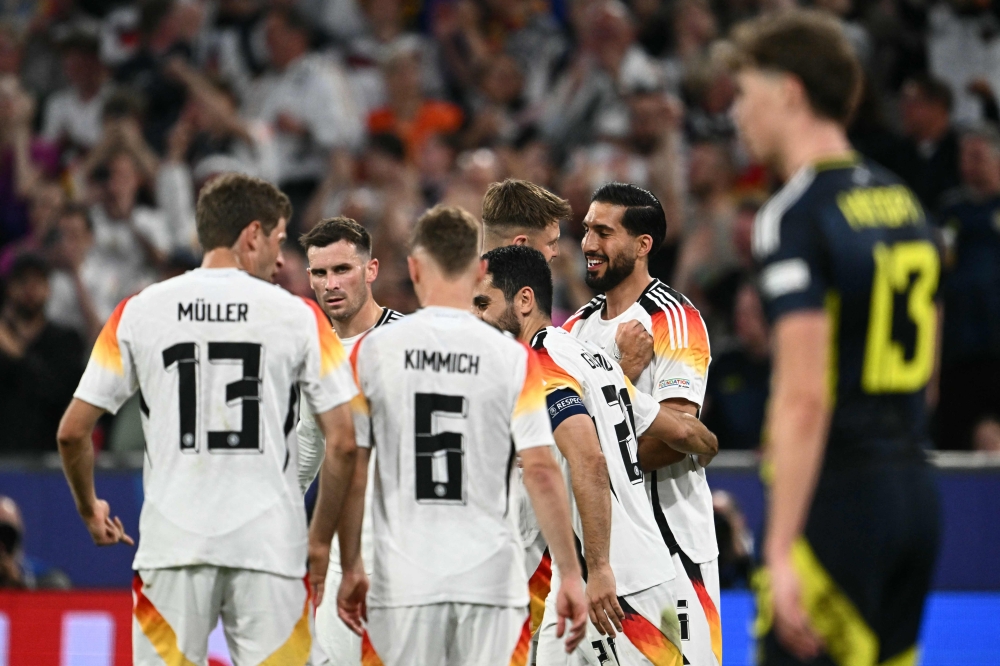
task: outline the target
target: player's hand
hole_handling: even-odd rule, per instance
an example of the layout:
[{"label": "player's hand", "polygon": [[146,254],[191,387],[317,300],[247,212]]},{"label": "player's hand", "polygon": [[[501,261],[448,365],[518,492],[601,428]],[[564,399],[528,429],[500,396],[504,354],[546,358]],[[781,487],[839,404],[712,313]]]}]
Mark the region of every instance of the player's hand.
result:
[{"label": "player's hand", "polygon": [[614,638],[617,632],[622,632],[621,622],[624,618],[624,614],[617,599],[615,578],[609,563],[598,566],[588,566],[588,579],[586,585],[586,596],[589,603],[589,615],[591,621],[601,633]]},{"label": "player's hand", "polygon": [[119,543],[124,543],[130,546],[134,546],[134,540],[127,534],[121,521],[117,516],[112,518],[109,505],[106,501],[97,499],[92,505],[87,515],[82,516],[88,530],[95,544],[99,546],[107,546]]},{"label": "player's hand", "polygon": [[359,565],[351,570],[343,573],[341,584],[337,596],[337,609],[339,618],[357,635],[363,635],[364,629],[363,620],[367,621],[366,597],[369,586],[368,578],[359,560]]},{"label": "player's hand", "polygon": [[619,351],[620,357],[617,361],[626,375],[634,383],[642,372],[651,362],[653,355],[653,338],[646,330],[638,320],[633,320],[620,324],[616,330],[615,343]]},{"label": "player's hand", "polygon": [[[565,645],[567,653],[572,653],[581,642],[585,636],[588,617],[588,606],[584,592],[582,578],[578,575],[562,579],[556,601],[556,606],[558,617],[556,633],[557,639],[566,634]],[[570,624],[568,634],[566,624],[568,620]]]},{"label": "player's hand", "polygon": [[823,649],[823,642],[811,626],[801,602],[799,578],[788,559],[782,561],[769,563],[768,568],[773,595],[774,627],[775,634],[781,645],[801,661],[809,661],[817,657]]},{"label": "player's hand", "polygon": [[328,568],[331,547],[329,543],[318,543],[310,539],[308,550],[308,571],[309,581],[313,596],[315,606],[317,607],[321,604],[324,593],[325,580]]}]

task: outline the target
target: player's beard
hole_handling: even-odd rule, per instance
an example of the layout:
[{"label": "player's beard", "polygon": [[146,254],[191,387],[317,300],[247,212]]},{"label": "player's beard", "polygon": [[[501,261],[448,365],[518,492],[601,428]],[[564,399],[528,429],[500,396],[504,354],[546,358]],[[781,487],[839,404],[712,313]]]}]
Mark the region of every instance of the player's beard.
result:
[{"label": "player's beard", "polygon": [[332,319],[341,322],[346,322],[352,319],[360,310],[365,302],[364,292],[357,294],[352,294],[346,290],[339,293],[336,292],[332,295],[339,295],[343,296],[344,300],[339,310],[334,313],[327,313]]},{"label": "player's beard", "polygon": [[509,332],[516,338],[520,337],[521,331],[521,326],[517,316],[512,305],[508,305],[497,321],[497,327],[501,330]]},{"label": "player's beard", "polygon": [[588,272],[585,277],[585,281],[588,287],[600,293],[605,293],[619,285],[632,274],[637,260],[636,256],[622,252],[612,257],[607,257],[590,252],[590,256],[595,256],[605,261],[605,267],[604,274],[600,276],[594,275]]}]

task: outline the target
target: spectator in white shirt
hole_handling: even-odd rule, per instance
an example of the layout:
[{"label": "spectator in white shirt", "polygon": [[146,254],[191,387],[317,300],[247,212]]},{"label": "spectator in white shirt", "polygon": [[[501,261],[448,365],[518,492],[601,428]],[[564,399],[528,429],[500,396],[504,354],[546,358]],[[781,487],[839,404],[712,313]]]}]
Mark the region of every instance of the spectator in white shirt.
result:
[{"label": "spectator in white shirt", "polygon": [[102,133],[102,110],[110,89],[107,69],[99,59],[99,44],[97,38],[78,33],[66,39],[62,45],[62,63],[64,74],[71,86],[53,94],[45,104],[41,136],[46,140],[62,143],[63,147],[83,151],[94,147],[100,141]]},{"label": "spectator in white shirt", "polygon": [[56,323],[76,330],[89,347],[96,339],[109,312],[99,313],[95,305],[98,301],[107,303],[114,295],[101,296],[100,290],[105,283],[101,275],[102,268],[95,252],[93,226],[86,207],[74,204],[66,207],[60,212],[55,224],[55,235],[50,252],[53,269],[49,277],[51,293],[46,309],[49,319]]}]

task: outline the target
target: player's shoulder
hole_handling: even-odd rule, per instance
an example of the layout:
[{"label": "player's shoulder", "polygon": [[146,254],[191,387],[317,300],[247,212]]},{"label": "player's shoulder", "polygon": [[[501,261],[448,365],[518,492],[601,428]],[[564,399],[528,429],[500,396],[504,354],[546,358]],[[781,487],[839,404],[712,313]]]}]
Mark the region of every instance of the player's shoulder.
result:
[{"label": "player's shoulder", "polygon": [[572,331],[576,325],[587,320],[595,314],[599,314],[602,310],[606,301],[606,294],[599,294],[578,310],[561,326],[565,331]]},{"label": "player's shoulder", "polygon": [[697,308],[693,304],[686,296],[658,279],[653,279],[637,300],[637,304],[644,311],[651,316],[659,312],[673,315],[685,309],[690,309],[697,312]]},{"label": "player's shoulder", "polygon": [[650,329],[654,339],[654,352],[658,355],[672,354],[678,350],[691,349],[708,350],[707,330],[700,312],[694,304],[685,295],[659,280],[655,278],[642,294],[633,307],[649,316]]},{"label": "player's shoulder", "polygon": [[385,325],[402,319],[405,315],[397,311],[387,307],[382,307],[383,311],[379,319],[376,323],[373,328],[378,328]]}]

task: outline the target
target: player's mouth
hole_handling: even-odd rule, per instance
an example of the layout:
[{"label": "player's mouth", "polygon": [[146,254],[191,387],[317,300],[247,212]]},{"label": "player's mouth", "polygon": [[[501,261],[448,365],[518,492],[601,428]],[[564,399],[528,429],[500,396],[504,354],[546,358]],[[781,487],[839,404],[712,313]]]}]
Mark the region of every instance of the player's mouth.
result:
[{"label": "player's mouth", "polygon": [[607,264],[607,257],[602,255],[595,255],[590,254],[586,255],[587,267],[587,272],[596,272]]},{"label": "player's mouth", "polygon": [[342,305],[346,302],[346,297],[341,295],[333,295],[325,297],[324,301],[328,307],[333,308],[338,307]]}]

